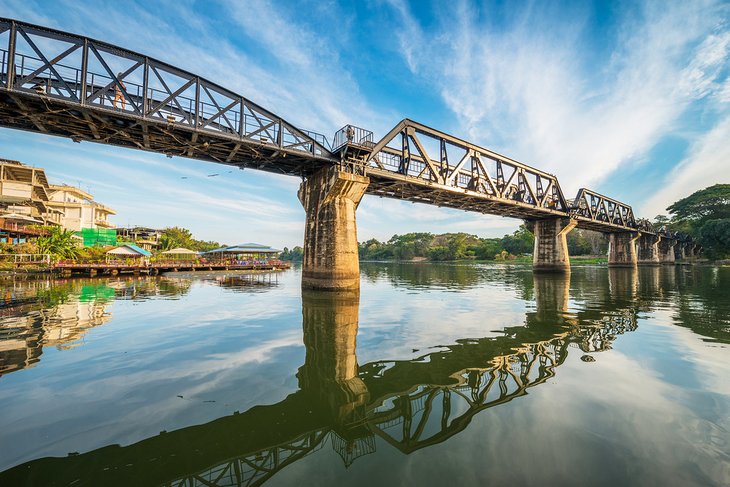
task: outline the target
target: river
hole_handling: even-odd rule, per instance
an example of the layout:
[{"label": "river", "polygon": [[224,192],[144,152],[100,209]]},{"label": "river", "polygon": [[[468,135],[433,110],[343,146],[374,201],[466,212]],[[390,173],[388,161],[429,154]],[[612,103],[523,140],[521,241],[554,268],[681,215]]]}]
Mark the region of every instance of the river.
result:
[{"label": "river", "polygon": [[570,276],[533,275],[529,266],[474,264],[362,264],[360,294],[301,293],[299,269],[273,275],[181,274],[158,277],[7,281],[0,285],[0,485],[318,485],[729,485],[730,473],[730,268],[687,266],[629,269],[577,265]]}]

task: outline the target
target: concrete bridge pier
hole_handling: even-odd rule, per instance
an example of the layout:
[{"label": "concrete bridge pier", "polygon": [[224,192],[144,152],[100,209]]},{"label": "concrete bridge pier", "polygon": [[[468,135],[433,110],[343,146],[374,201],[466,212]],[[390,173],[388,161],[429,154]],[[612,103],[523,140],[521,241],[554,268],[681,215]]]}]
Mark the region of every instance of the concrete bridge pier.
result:
[{"label": "concrete bridge pier", "polygon": [[567,243],[567,234],[576,226],[577,222],[569,218],[554,218],[550,219],[534,220],[526,222],[527,228],[533,233],[535,238],[533,256],[533,272],[570,272],[570,264]]},{"label": "concrete bridge pier", "polygon": [[689,260],[693,261],[697,258],[698,254],[697,249],[697,245],[693,243],[687,243],[686,246],[685,252],[686,256]]},{"label": "concrete bridge pier", "polygon": [[658,247],[660,263],[663,264],[673,265],[675,262],[675,251],[674,249],[677,243],[676,240],[664,237],[661,237],[659,243]]},{"label": "concrete bridge pier", "polygon": [[641,234],[638,232],[622,232],[609,234],[608,267],[635,267],[637,263],[636,241],[639,239]]},{"label": "concrete bridge pier", "polygon": [[647,234],[645,235],[641,235],[638,240],[638,254],[637,263],[641,266],[657,266],[661,265],[659,253],[659,247],[660,237],[657,235],[651,235]]},{"label": "concrete bridge pier", "polygon": [[674,247],[675,261],[685,260],[686,256],[685,249],[685,244],[681,242],[677,242],[677,243]]},{"label": "concrete bridge pier", "polygon": [[302,282],[302,289],[337,290],[358,290],[360,285],[358,246],[356,227],[356,209],[369,184],[369,178],[344,172],[335,167],[327,167],[311,176],[301,184],[298,195],[306,213]]}]

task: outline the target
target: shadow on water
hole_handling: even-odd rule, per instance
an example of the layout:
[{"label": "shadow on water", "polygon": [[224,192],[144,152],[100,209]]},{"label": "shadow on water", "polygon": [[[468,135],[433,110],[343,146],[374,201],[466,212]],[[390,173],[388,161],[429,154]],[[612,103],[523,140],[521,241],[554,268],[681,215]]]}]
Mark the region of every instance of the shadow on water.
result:
[{"label": "shadow on water", "polygon": [[[637,315],[668,299],[683,301],[676,293],[683,283],[700,277],[673,269],[609,270],[605,286],[606,269],[587,270],[576,277],[519,273],[510,280],[520,295],[533,297],[534,303],[526,312],[522,326],[505,327],[499,336],[465,339],[410,360],[382,360],[359,365],[356,353],[360,295],[304,292],[301,305],[306,358],[297,375],[300,389],[277,404],[259,406],[203,424],[163,433],[127,446],[113,445],[64,458],[49,457],[30,461],[0,473],[1,485],[260,485],[288,465],[327,445],[339,454],[346,466],[377,449],[378,438],[406,454],[444,441],[464,430],[478,412],[524,397],[529,389],[543,384],[556,375],[570,353],[578,353],[585,362],[594,361],[594,355],[609,349],[618,337],[637,328]],[[392,280],[400,285],[418,286],[429,279],[422,269],[396,270],[369,278]],[[446,272],[455,288],[481,282],[482,268],[467,270],[436,270],[437,274]],[[71,284],[68,291],[80,302],[84,282]],[[585,300],[586,306],[571,307],[571,300]],[[149,292],[159,292],[160,281],[150,285]],[[102,307],[105,299],[93,299],[94,304]],[[175,290],[186,292],[177,282]],[[96,297],[109,292],[96,290]]]}]

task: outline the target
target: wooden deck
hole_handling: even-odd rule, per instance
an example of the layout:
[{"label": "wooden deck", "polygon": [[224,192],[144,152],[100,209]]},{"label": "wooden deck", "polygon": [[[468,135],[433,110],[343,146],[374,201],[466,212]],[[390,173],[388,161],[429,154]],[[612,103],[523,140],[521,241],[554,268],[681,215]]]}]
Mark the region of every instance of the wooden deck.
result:
[{"label": "wooden deck", "polygon": [[78,274],[90,276],[104,275],[132,274],[137,275],[141,274],[156,275],[168,272],[215,271],[245,270],[252,271],[276,271],[289,269],[292,265],[288,262],[272,260],[264,262],[187,262],[182,261],[172,262],[133,263],[121,262],[84,263],[72,262],[59,262],[53,265],[53,269],[64,275],[71,275]]}]

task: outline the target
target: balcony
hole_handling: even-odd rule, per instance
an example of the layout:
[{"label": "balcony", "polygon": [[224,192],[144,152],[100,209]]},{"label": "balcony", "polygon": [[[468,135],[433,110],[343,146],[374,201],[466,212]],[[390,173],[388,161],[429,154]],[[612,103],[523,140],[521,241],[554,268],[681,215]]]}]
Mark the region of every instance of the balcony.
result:
[{"label": "balcony", "polygon": [[29,236],[40,236],[45,235],[49,232],[46,229],[38,228],[37,227],[20,224],[9,222],[4,222],[0,219],[0,231],[8,232],[12,232]]}]

